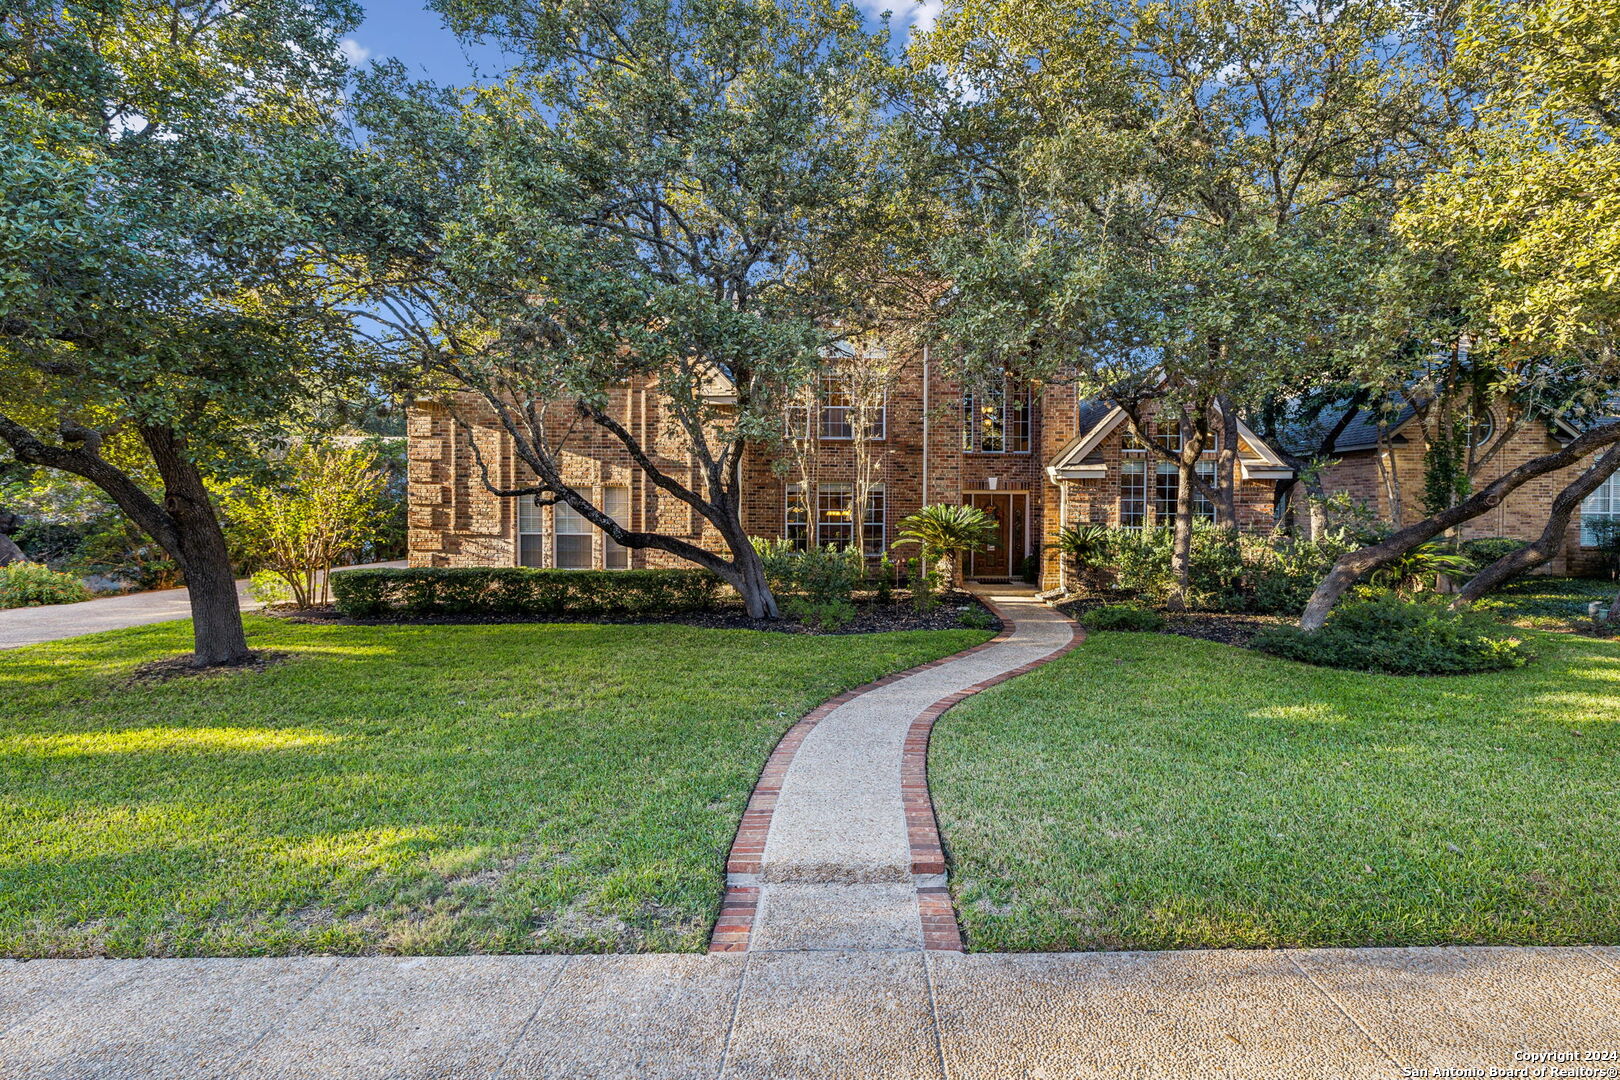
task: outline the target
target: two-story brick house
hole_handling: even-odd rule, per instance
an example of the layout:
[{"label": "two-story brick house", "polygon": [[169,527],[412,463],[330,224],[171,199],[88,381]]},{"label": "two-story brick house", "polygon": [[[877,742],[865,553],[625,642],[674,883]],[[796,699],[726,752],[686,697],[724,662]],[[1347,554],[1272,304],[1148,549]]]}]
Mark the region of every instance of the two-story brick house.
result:
[{"label": "two-story brick house", "polygon": [[[1173,514],[1177,476],[1132,439],[1119,410],[1078,399],[1069,386],[1034,387],[1009,380],[987,391],[966,389],[947,369],[922,357],[902,369],[866,439],[874,467],[867,505],[854,507],[856,453],[850,406],[830,381],[808,426],[817,439],[813,490],[807,491],[791,462],[760,457],[745,462],[744,524],[751,535],[838,544],[860,543],[874,555],[893,542],[899,521],[927,503],[978,505],[1001,522],[1001,541],[993,550],[974,555],[965,570],[971,579],[1005,580],[1033,572],[1044,588],[1060,585],[1065,571],[1048,545],[1063,525],[1094,522],[1129,528],[1164,523]],[[479,460],[497,486],[513,486],[524,477],[523,467],[493,415],[468,394],[452,403],[419,400],[409,409],[410,553],[412,565],[613,568],[680,565],[663,551],[625,551],[567,507],[534,507],[532,498],[500,498],[486,490]],[[648,482],[617,442],[602,432],[587,431],[564,454],[564,474],[610,515],[634,529],[655,529],[719,550],[719,539],[701,516]],[[1248,527],[1271,528],[1278,487],[1294,474],[1265,442],[1243,428],[1239,444],[1236,498],[1240,520]],[[680,440],[665,433],[657,387],[636,385],[612,393],[612,413],[652,451],[656,467],[673,472],[689,468]],[[1213,473],[1216,455],[1210,450],[1205,468]],[[1173,444],[1173,431],[1155,437]]]}]

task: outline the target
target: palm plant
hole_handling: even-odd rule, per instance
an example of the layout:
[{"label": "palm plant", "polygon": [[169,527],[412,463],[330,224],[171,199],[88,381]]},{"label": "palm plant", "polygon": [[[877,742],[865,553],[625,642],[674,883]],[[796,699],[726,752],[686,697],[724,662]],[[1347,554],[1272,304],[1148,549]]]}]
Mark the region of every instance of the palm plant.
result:
[{"label": "palm plant", "polygon": [[1061,528],[1048,547],[1071,561],[1076,581],[1087,581],[1089,574],[1110,552],[1110,529],[1105,525],[1093,523]]},{"label": "palm plant", "polygon": [[1415,592],[1422,588],[1425,581],[1439,575],[1466,576],[1472,572],[1473,564],[1465,555],[1444,549],[1438,542],[1430,542],[1408,552],[1399,558],[1380,567],[1368,576],[1367,583],[1379,588],[1388,588],[1400,594]]},{"label": "palm plant", "polygon": [[1000,531],[998,522],[981,508],[964,505],[932,504],[901,520],[894,547],[910,544],[920,545],[924,562],[937,562],[943,581],[952,589],[959,584],[959,553],[986,550],[994,547]]}]

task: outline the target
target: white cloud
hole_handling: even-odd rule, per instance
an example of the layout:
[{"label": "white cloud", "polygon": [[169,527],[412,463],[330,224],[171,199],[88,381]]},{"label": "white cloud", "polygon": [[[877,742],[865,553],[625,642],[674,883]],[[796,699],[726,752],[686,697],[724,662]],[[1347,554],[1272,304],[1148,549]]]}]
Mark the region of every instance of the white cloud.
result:
[{"label": "white cloud", "polygon": [[943,0],[922,0],[914,5],[911,12],[910,34],[915,35],[925,33],[932,29],[943,8]]},{"label": "white cloud", "polygon": [[350,65],[358,66],[371,57],[371,50],[363,46],[352,38],[344,38],[339,43],[338,50],[340,54]]}]

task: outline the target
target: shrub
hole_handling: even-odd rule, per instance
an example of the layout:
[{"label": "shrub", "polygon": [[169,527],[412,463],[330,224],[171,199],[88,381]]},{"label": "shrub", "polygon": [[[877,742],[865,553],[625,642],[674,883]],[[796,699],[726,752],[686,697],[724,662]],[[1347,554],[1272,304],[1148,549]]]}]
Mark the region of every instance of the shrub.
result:
[{"label": "shrub", "polygon": [[1525,642],[1510,635],[1501,623],[1477,611],[1452,611],[1439,602],[1410,601],[1386,594],[1344,602],[1332,613],[1321,630],[1306,633],[1293,626],[1268,629],[1254,639],[1254,647],[1285,658],[1318,665],[1397,674],[1460,674],[1520,667],[1533,657]]},{"label": "shrub", "polygon": [[1477,573],[1498,560],[1526,546],[1526,542],[1508,537],[1490,537],[1470,540],[1461,543],[1460,552],[1470,563],[1472,573]]},{"label": "shrub", "polygon": [[1399,594],[1412,594],[1420,591],[1437,576],[1462,577],[1472,573],[1472,563],[1466,556],[1445,549],[1440,543],[1431,541],[1411,550],[1373,571],[1366,579],[1368,584],[1376,588],[1390,589]]},{"label": "shrub", "polygon": [[990,613],[981,607],[975,605],[961,611],[958,617],[958,625],[964,628],[978,630],[990,629],[994,624],[994,620]]},{"label": "shrub", "polygon": [[1165,618],[1157,611],[1132,605],[1110,605],[1092,609],[1082,616],[1081,623],[1087,630],[1100,631],[1152,632],[1163,629]]},{"label": "shrub", "polygon": [[713,606],[721,581],[708,571],[695,569],[612,570],[558,570],[507,567],[503,568],[433,568],[349,570],[333,573],[331,583],[337,611],[349,617],[373,617],[393,612],[411,615],[470,614],[604,616],[645,616],[699,611]]},{"label": "shrub", "polygon": [[[1191,552],[1189,605],[1192,609],[1233,613],[1296,614],[1303,609],[1312,591],[1340,555],[1353,544],[1348,538],[1305,542],[1287,536],[1239,534],[1202,522],[1195,527]],[[1171,569],[1173,535],[1170,529],[1105,530],[1100,538],[1095,535],[1076,536],[1076,545],[1085,547],[1086,578],[1097,591],[1154,605],[1165,602],[1175,585]],[[1113,580],[1099,589],[1100,568],[1111,563]]]},{"label": "shrub", "polygon": [[93,594],[78,577],[71,574],[57,572],[40,563],[28,562],[15,562],[0,566],[0,609],[72,603],[93,599]]},{"label": "shrub", "polygon": [[291,448],[284,463],[286,479],[280,484],[245,483],[223,497],[227,529],[237,547],[252,551],[256,559],[286,582],[295,605],[302,609],[326,600],[330,570],[345,553],[358,550],[375,538],[384,513],[380,500],[387,478],[372,451],[360,448],[322,447],[300,444]]},{"label": "shrub", "polygon": [[292,596],[292,589],[278,573],[268,570],[258,570],[251,575],[248,588],[249,595],[254,601],[263,605],[270,606],[288,601]]},{"label": "shrub", "polygon": [[856,610],[853,604],[846,600],[817,601],[801,596],[793,596],[782,602],[782,611],[789,617],[824,630],[836,631],[850,624],[856,618]]},{"label": "shrub", "polygon": [[831,545],[814,545],[801,549],[786,540],[770,540],[755,538],[753,544],[763,563],[768,584],[777,597],[802,596],[817,604],[849,602],[865,574],[864,558],[857,548]]}]

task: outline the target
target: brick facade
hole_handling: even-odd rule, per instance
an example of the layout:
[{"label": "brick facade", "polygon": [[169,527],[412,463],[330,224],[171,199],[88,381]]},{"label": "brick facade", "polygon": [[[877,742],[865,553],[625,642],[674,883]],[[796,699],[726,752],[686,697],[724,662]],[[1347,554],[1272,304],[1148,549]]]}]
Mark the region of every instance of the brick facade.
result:
[{"label": "brick facade", "polygon": [[[1422,430],[1414,419],[1391,432],[1386,451],[1374,448],[1341,452],[1337,462],[1322,471],[1323,488],[1329,493],[1344,493],[1370,509],[1380,520],[1393,521],[1395,517],[1388,476],[1397,477],[1402,524],[1410,524],[1423,518],[1424,454]],[[1545,527],[1553,499],[1589,465],[1585,462],[1535,479],[1518,488],[1491,511],[1459,527],[1462,539],[1506,537],[1527,541],[1538,538]],[[1500,410],[1493,410],[1495,436],[1509,441],[1495,452],[1484,468],[1487,482],[1534,458],[1559,450],[1562,445],[1547,424],[1532,419],[1511,432]],[[1563,550],[1540,570],[1552,574],[1594,574],[1601,571],[1602,553],[1582,545],[1580,513],[1576,511],[1567,530]]]},{"label": "brick facade", "polygon": [[[911,364],[887,401],[883,438],[874,442],[884,496],[884,544],[892,543],[901,519],[929,503],[987,502],[1022,518],[1021,538],[1010,559],[985,577],[1018,576],[1026,556],[1036,558],[1043,588],[1059,585],[1059,560],[1046,548],[1062,525],[1093,521],[1117,524],[1123,426],[1102,442],[1099,457],[1108,468],[1103,476],[1055,481],[1047,468],[1080,434],[1080,407],[1071,388],[1037,388],[1030,393],[1028,451],[988,452],[964,449],[963,387],[921,360]],[[495,497],[483,487],[480,458],[497,486],[514,486],[528,473],[490,408],[469,394],[448,402],[418,401],[409,408],[409,552],[412,566],[493,566],[521,564],[518,499]],[[570,439],[564,477],[589,493],[600,507],[606,487],[621,487],[631,529],[662,531],[719,551],[724,548],[711,526],[691,509],[650,483],[613,438],[583,424]],[[679,439],[666,435],[656,387],[635,386],[613,392],[612,414],[650,447],[661,469],[697,483]],[[788,486],[797,482],[792,467],[761,458],[745,461],[744,525],[753,536],[784,536]],[[1240,514],[1249,527],[1271,526],[1275,480],[1244,480],[1237,485]],[[817,484],[849,483],[855,472],[854,450],[848,439],[820,442]],[[524,514],[540,530],[528,541],[539,565],[556,564],[555,511],[544,508]],[[630,551],[627,564],[635,568],[684,565],[666,552]],[[605,536],[591,529],[591,566],[605,566]]]}]

